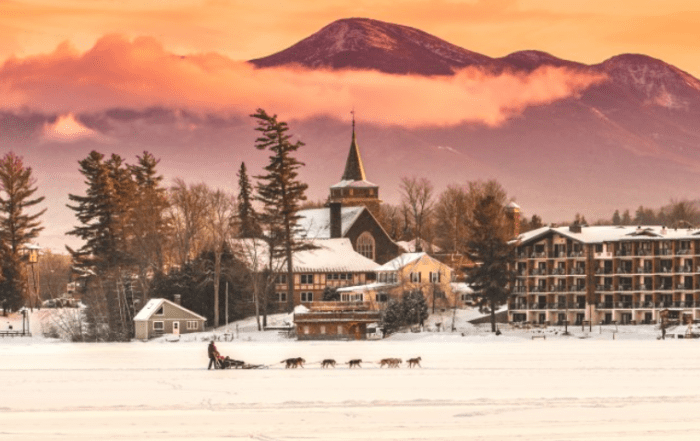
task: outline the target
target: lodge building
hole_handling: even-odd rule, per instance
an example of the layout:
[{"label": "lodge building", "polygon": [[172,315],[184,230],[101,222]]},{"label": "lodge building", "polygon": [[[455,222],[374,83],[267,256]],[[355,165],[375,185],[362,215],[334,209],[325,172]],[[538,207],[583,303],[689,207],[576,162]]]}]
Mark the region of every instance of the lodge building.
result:
[{"label": "lodge building", "polygon": [[508,304],[509,321],[548,324],[581,324],[592,320],[592,324],[605,323],[633,324],[640,323],[653,324],[660,320],[661,311],[665,311],[670,319],[700,319],[700,229],[674,229],[658,226],[590,226],[572,225],[563,227],[545,227],[522,234],[517,238],[515,268],[517,276]]}]

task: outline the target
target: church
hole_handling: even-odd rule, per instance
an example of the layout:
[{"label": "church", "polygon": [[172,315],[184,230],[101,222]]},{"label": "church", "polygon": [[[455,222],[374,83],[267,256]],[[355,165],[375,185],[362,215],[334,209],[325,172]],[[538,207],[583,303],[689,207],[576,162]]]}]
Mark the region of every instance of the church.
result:
[{"label": "church", "polygon": [[297,213],[300,218],[297,224],[299,238],[310,239],[324,239],[345,238],[349,239],[354,250],[365,257],[381,265],[397,257],[401,252],[399,246],[395,243],[377,220],[380,208],[379,187],[366,179],[365,169],[362,161],[355,131],[355,122],[353,118],[351,144],[344,171],[340,181],[330,187],[330,195],[327,207],[314,209],[302,210]]}]

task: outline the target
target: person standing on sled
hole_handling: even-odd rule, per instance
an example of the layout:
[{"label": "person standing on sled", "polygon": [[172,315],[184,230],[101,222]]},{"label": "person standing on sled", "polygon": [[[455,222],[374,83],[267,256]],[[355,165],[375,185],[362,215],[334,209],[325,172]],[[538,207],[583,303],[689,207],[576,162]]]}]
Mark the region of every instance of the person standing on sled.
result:
[{"label": "person standing on sled", "polygon": [[219,363],[218,359],[220,355],[215,345],[213,340],[209,343],[208,350],[208,355],[210,360],[209,364],[208,369],[211,369],[213,363],[215,369],[219,368]]}]

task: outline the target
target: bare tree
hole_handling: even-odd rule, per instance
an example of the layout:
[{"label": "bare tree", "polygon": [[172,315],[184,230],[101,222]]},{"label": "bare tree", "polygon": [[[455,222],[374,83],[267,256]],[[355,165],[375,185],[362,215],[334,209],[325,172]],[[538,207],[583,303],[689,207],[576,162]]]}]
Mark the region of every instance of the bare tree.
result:
[{"label": "bare tree", "polygon": [[440,240],[439,246],[445,250],[455,253],[459,251],[460,247],[460,242],[464,237],[466,231],[465,224],[465,218],[467,210],[467,192],[463,186],[449,185],[446,190],[441,193],[435,207],[435,220],[437,236]]},{"label": "bare tree", "polygon": [[207,196],[209,190],[205,184],[188,185],[179,177],[169,192],[170,205],[167,212],[168,220],[172,230],[172,248],[173,260],[176,265],[182,266],[199,254],[203,247],[204,241],[204,228],[208,203]]},{"label": "bare tree", "polygon": [[424,237],[424,230],[428,222],[432,212],[434,203],[433,198],[433,186],[427,178],[403,177],[401,181],[400,189],[402,197],[402,204],[410,216],[410,220],[413,226],[413,235],[416,244],[415,248],[417,252],[422,249],[421,241]]},{"label": "bare tree", "polygon": [[231,195],[227,194],[221,190],[208,191],[207,199],[208,203],[204,226],[207,233],[209,247],[213,250],[215,259],[214,276],[214,327],[219,326],[219,289],[221,274],[221,258],[227,244],[233,236],[234,222],[234,218],[236,214],[234,199]]},{"label": "bare tree", "polygon": [[37,265],[39,274],[40,290],[42,297],[52,299],[60,297],[66,290],[70,280],[71,270],[71,259],[70,255],[64,254],[56,254],[49,250],[43,250]]}]

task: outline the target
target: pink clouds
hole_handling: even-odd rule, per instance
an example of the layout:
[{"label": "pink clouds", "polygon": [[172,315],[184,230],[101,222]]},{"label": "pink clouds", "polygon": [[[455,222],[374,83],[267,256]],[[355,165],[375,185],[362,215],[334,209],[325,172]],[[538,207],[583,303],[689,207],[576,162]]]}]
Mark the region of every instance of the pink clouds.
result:
[{"label": "pink clouds", "polygon": [[544,104],[574,95],[594,83],[602,81],[603,77],[563,68],[545,67],[528,74],[489,74],[476,69],[466,69],[451,77],[398,76],[366,71],[311,71],[298,68],[256,69],[246,62],[235,61],[215,53],[180,56],[167,51],[155,39],[143,37],[130,41],[120,35],[103,36],[88,52],[80,53],[64,42],[52,54],[8,59],[0,69],[0,101],[9,110],[27,109],[56,114],[92,112],[118,107],[140,109],[157,106],[227,114],[250,114],[259,106],[286,119],[302,119],[320,115],[347,115],[351,108],[356,107],[360,119],[371,123],[408,126],[453,125],[469,120],[495,126],[529,106]]}]

